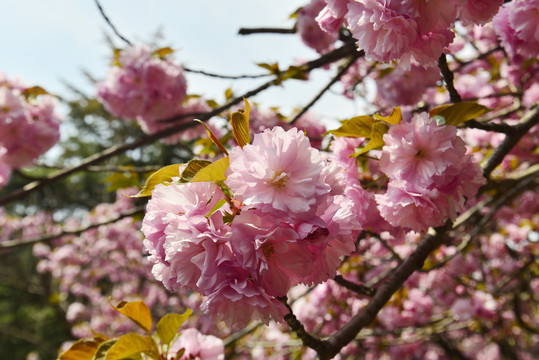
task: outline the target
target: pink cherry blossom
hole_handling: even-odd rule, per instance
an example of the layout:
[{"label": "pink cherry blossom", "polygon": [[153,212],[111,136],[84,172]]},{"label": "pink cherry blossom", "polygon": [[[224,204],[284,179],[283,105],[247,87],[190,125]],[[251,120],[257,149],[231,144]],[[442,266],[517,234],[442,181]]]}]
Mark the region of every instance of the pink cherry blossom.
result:
[{"label": "pink cherry blossom", "polygon": [[[225,357],[224,352],[224,345],[222,340],[212,335],[204,335],[194,328],[189,328],[181,331],[180,335],[174,343],[170,345],[168,352],[172,356],[171,359],[180,360],[196,359],[203,360],[224,360]],[[182,348],[185,351],[181,357],[177,358],[175,356]]]},{"label": "pink cherry blossom", "polygon": [[519,54],[527,58],[532,58],[537,56],[539,52],[539,32],[536,27],[539,22],[539,13],[537,10],[539,6],[539,0],[516,0],[504,4],[493,20],[495,30],[502,44],[511,55]]},{"label": "pink cherry blossom", "polygon": [[113,66],[104,81],[97,85],[97,97],[105,106],[107,110],[116,116],[129,119],[136,119],[142,122],[143,130],[149,132],[157,131],[150,124],[173,117],[181,112],[183,102],[186,96],[186,82],[182,68],[171,60],[156,58],[147,46],[130,46],[123,50],[118,58],[119,66]]},{"label": "pink cherry blossom", "polygon": [[460,6],[459,11],[459,19],[465,23],[474,23],[480,25],[484,24],[491,20],[493,16],[497,13],[500,7],[504,2],[503,0],[453,0]]},{"label": "pink cherry blossom", "polygon": [[329,33],[322,30],[315,19],[325,5],[323,0],[311,0],[311,2],[300,9],[297,15],[297,21],[296,30],[305,44],[320,53],[324,53],[330,51],[333,47],[333,45],[338,38],[338,33],[334,32]]},{"label": "pink cherry blossom", "polygon": [[307,137],[295,128],[286,131],[279,126],[255,135],[252,144],[245,145],[243,148],[237,147],[230,151],[230,166],[226,171],[227,178],[226,183],[235,195],[245,206],[254,207],[267,212],[272,212],[276,211],[291,217],[296,216],[304,216],[315,210],[315,207],[323,201],[330,191],[329,186],[323,182],[322,173],[324,165],[318,151],[312,148]]}]

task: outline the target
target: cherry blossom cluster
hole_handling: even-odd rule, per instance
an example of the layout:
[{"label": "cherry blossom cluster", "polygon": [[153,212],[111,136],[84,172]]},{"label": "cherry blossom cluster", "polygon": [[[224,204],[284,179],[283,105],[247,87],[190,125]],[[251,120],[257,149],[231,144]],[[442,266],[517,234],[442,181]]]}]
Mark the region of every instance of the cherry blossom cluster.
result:
[{"label": "cherry blossom cluster", "polygon": [[365,51],[366,57],[370,60],[385,62],[399,60],[401,66],[408,68],[413,64],[425,66],[434,65],[436,61],[454,39],[453,24],[457,18],[466,23],[483,24],[489,21],[497,12],[504,0],[482,0],[478,1],[466,0],[404,1],[396,0],[379,1],[373,0],[325,0],[326,5],[318,15],[316,19],[322,29],[331,34],[338,32],[343,24],[347,27],[357,42],[358,48]]},{"label": "cherry blossom cluster", "polygon": [[121,51],[115,64],[109,71],[104,81],[97,85],[97,97],[111,114],[126,119],[136,119],[144,132],[151,134],[170,126],[165,122],[159,122],[182,114],[207,111],[207,105],[199,99],[191,99],[185,105],[186,95],[186,81],[182,67],[158,52],[153,52],[146,46],[129,46]]},{"label": "cherry blossom cluster", "polygon": [[53,96],[41,92],[35,88],[29,88],[19,81],[7,78],[5,74],[0,72],[0,187],[4,186],[9,180],[12,169],[19,169],[32,164],[33,160],[51,148],[60,139],[60,118],[55,111],[57,101]]},{"label": "cherry blossom cluster", "polygon": [[268,323],[269,319],[280,321],[287,310],[277,298],[285,296],[292,285],[320,283],[334,276],[340,263],[340,257],[352,253],[360,227],[352,211],[353,203],[343,195],[337,166],[324,160],[319,151],[311,147],[308,138],[295,128],[286,131],[279,126],[254,135],[253,143],[232,149],[229,156],[230,166],[227,171],[226,190],[234,195],[225,194],[222,187],[210,182],[162,185],[155,186],[141,227],[146,237],[144,243],[154,264],[152,272],[170,291],[185,287],[198,291],[207,298],[202,307],[232,327],[245,326],[248,321],[258,319]]},{"label": "cherry blossom cluster", "polygon": [[402,123],[392,126],[384,138],[385,143],[380,158],[380,168],[389,178],[387,191],[383,194],[377,194],[376,199],[381,215],[393,225],[421,232],[431,226],[440,226],[448,219],[454,219],[464,208],[465,199],[473,197],[484,180],[480,167],[473,161],[471,155],[466,155],[466,148],[462,139],[457,136],[457,130],[453,125],[438,126],[435,120],[430,118],[428,112],[413,116],[411,123]]}]

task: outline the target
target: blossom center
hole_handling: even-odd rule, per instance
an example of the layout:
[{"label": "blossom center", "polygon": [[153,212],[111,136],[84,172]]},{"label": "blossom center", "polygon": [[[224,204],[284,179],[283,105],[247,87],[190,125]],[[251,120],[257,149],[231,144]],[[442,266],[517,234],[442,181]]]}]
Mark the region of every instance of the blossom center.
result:
[{"label": "blossom center", "polygon": [[423,147],[422,149],[421,147],[417,149],[417,153],[416,151],[415,157],[419,159],[423,159],[427,157],[427,152]]},{"label": "blossom center", "polygon": [[263,254],[267,261],[268,260],[269,260],[274,253],[275,251],[273,245],[270,243],[265,243],[262,248]]},{"label": "blossom center", "polygon": [[275,171],[274,169],[274,174],[272,178],[268,181],[269,184],[279,189],[285,187],[287,182],[289,178],[287,174],[285,172],[281,171]]}]

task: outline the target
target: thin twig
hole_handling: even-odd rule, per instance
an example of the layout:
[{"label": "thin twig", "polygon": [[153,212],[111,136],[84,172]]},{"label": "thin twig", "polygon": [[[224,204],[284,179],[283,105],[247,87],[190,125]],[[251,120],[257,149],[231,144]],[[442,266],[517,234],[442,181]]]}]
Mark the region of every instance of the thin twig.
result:
[{"label": "thin twig", "polygon": [[371,297],[373,296],[374,292],[375,291],[371,288],[362,284],[355,283],[348,280],[347,280],[340,275],[336,275],[334,279],[333,280],[338,284],[346,288],[347,289],[357,293],[357,294],[364,295]]},{"label": "thin twig", "polygon": [[300,112],[296,114],[292,120],[288,123],[293,124],[312,107],[323,95],[326,92],[330,89],[332,85],[339,81],[341,77],[345,74],[356,61],[360,57],[364,55],[363,51],[359,52],[342,67],[338,72],[328,83],[324,88],[320,90],[318,94],[306,105],[302,108]]},{"label": "thin twig", "polygon": [[102,16],[111,28],[115,34],[127,44],[131,46],[132,44],[129,40],[119,33],[119,32],[111,21],[105,13],[103,8],[99,2],[99,0],[95,0],[95,2]]},{"label": "thin twig", "polygon": [[42,236],[35,238],[10,240],[0,243],[0,249],[13,248],[22,246],[31,245],[40,242],[47,242],[64,236],[71,235],[79,235],[89,230],[105,225],[111,224],[116,222],[124,218],[133,216],[144,213],[144,206],[139,206],[141,207],[136,207],[119,215],[115,218],[90,225],[73,230],[63,230],[59,232],[52,234]]},{"label": "thin twig", "polygon": [[244,35],[259,34],[263,33],[270,34],[294,34],[297,30],[294,28],[245,28],[240,28],[238,32],[239,35]]},{"label": "thin twig", "polygon": [[187,72],[204,75],[206,76],[223,79],[235,79],[233,80],[242,79],[251,79],[267,77],[274,75],[269,73],[264,74],[250,75],[223,75],[209,72],[201,70],[197,70],[193,69],[183,66],[183,70]]}]

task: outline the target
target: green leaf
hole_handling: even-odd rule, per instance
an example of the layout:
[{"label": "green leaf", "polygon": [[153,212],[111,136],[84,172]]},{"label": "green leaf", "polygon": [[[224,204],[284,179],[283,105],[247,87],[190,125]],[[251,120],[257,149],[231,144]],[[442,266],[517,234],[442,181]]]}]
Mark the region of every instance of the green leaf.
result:
[{"label": "green leaf", "polygon": [[111,306],[116,310],[133,321],[134,323],[149,334],[151,330],[152,324],[152,320],[150,311],[146,304],[142,301],[136,301],[128,302],[122,301],[116,306]]},{"label": "green leaf", "polygon": [[213,163],[211,161],[207,160],[198,159],[194,159],[190,161],[189,161],[186,167],[182,173],[180,179],[180,183],[186,183],[192,181],[192,179],[196,176],[199,171]]},{"label": "green leaf", "polygon": [[227,179],[225,173],[230,165],[228,157],[224,157],[214,162],[207,166],[203,169],[199,171],[191,181],[191,182],[195,182],[214,181],[212,182],[223,181]]},{"label": "green leaf", "polygon": [[280,73],[280,71],[278,63],[269,64],[267,63],[256,63],[256,65],[267,70],[273,75],[279,75]]},{"label": "green leaf", "polygon": [[371,131],[370,139],[366,146],[358,152],[353,154],[351,157],[356,157],[365,153],[371,150],[378,149],[382,148],[385,143],[383,139],[383,135],[389,130],[389,126],[387,124],[381,122],[375,123],[372,128],[372,133]]},{"label": "green leaf", "polygon": [[137,194],[130,197],[137,198],[151,196],[151,194],[156,185],[161,184],[169,184],[173,181],[172,178],[180,176],[179,169],[183,164],[175,164],[173,165],[165,166],[152,174],[146,181],[144,186]]},{"label": "green leaf", "polygon": [[211,211],[204,217],[209,218],[219,209],[226,203],[227,203],[226,199],[220,199],[211,210]]},{"label": "green leaf", "polygon": [[148,336],[144,336],[134,333],[128,333],[119,338],[110,348],[107,352],[105,360],[116,360],[127,359],[140,358],[140,355],[143,353],[152,351],[152,340]]},{"label": "green leaf", "polygon": [[389,124],[394,125],[400,123],[402,120],[402,115],[400,107],[396,107],[390,115],[386,117],[384,117],[378,114],[374,114],[374,117],[379,120],[383,121]]},{"label": "green leaf", "polygon": [[442,116],[445,120],[445,124],[450,125],[457,126],[465,122],[476,118],[488,112],[492,111],[492,109],[479,104],[476,102],[461,102],[461,103],[442,105],[434,108],[429,111],[430,117],[438,116]]},{"label": "green leaf", "polygon": [[308,78],[308,73],[305,66],[290,66],[281,76],[283,80],[290,79],[303,80],[307,80]]},{"label": "green leaf", "polygon": [[218,147],[221,151],[227,155],[228,155],[228,152],[227,151],[216,136],[214,135],[210,129],[205,123],[200,120],[196,119],[192,120],[200,123],[204,126],[209,137]]},{"label": "green leaf", "polygon": [[370,137],[372,132],[372,128],[374,124],[379,122],[374,118],[372,116],[364,115],[341,121],[342,126],[335,130],[331,130],[325,133],[325,135],[332,134],[338,137]]},{"label": "green leaf", "polygon": [[241,110],[241,109],[236,112],[232,113],[230,121],[233,130],[233,134],[238,144],[241,148],[250,142],[249,123],[249,116],[251,108],[249,103],[244,97],[245,110]]},{"label": "green leaf", "polygon": [[96,336],[94,337],[81,339],[72,344],[70,348],[58,356],[58,360],[93,360],[101,344],[108,340],[104,337]]},{"label": "green leaf", "polygon": [[118,340],[119,339],[111,339],[101,343],[93,359],[91,360],[105,360],[107,352]]},{"label": "green leaf", "polygon": [[169,345],[176,335],[183,324],[192,313],[192,309],[188,309],[182,314],[167,314],[160,319],[156,327],[156,331],[162,344]]}]

